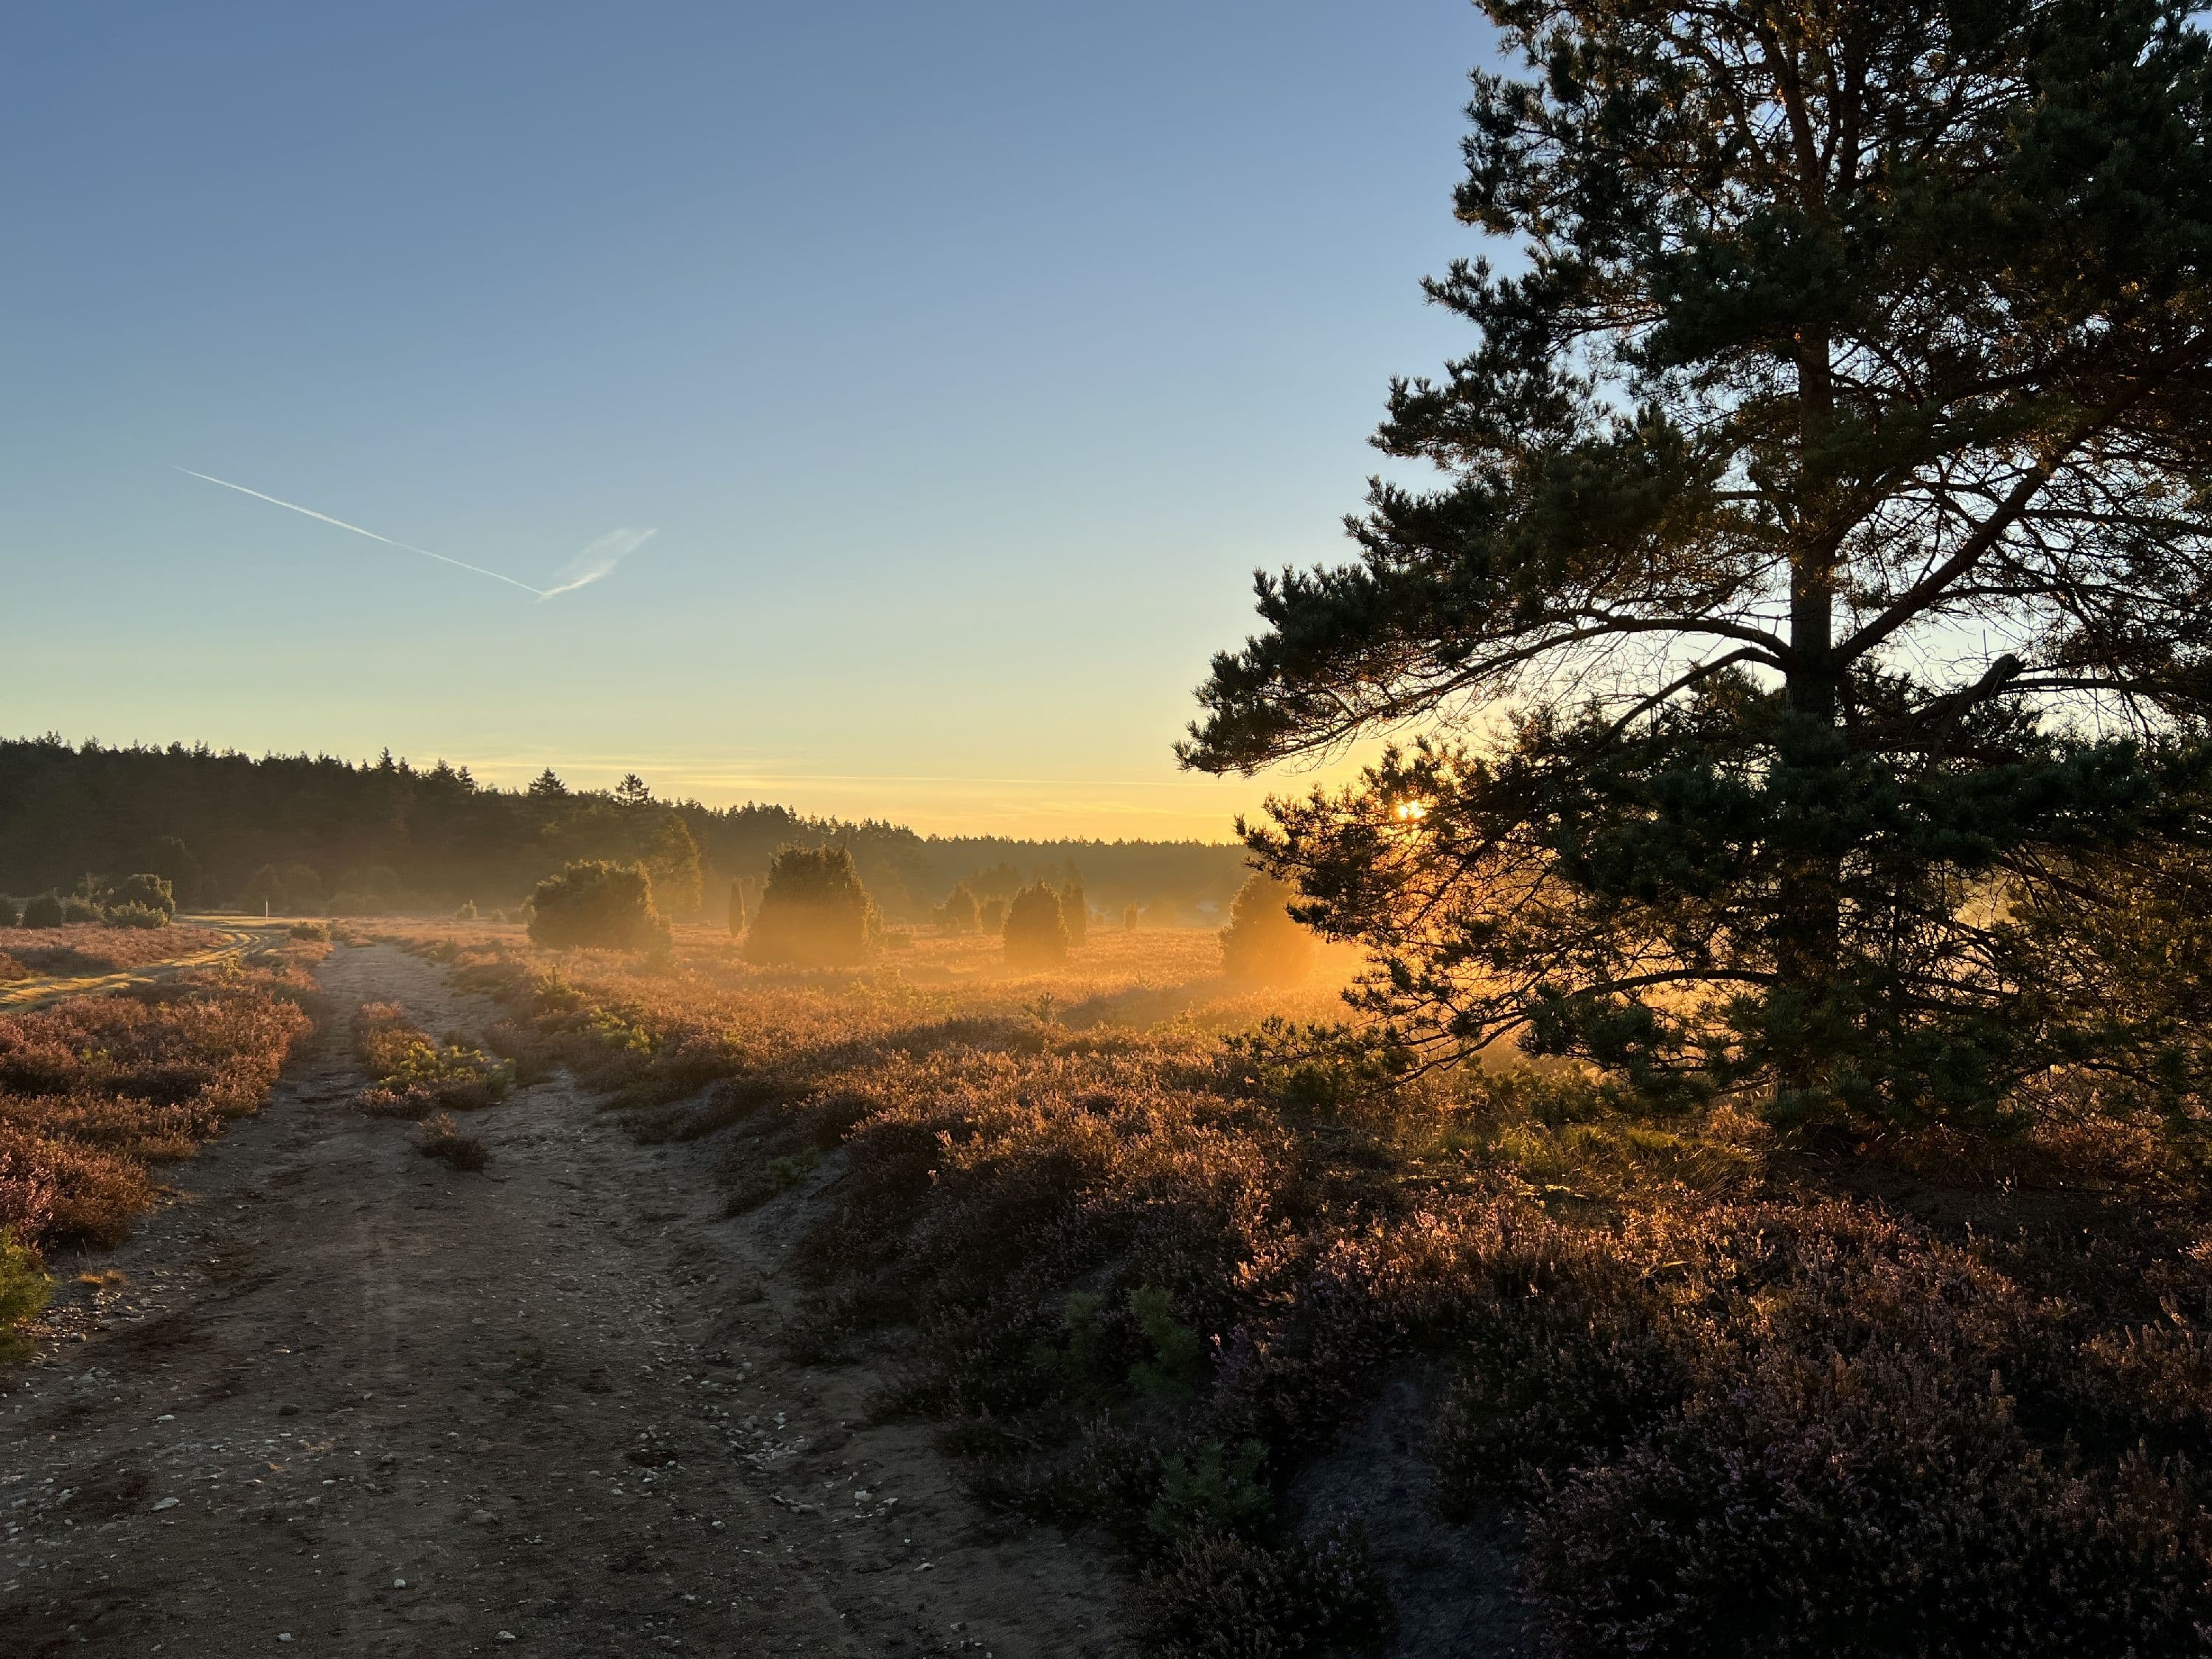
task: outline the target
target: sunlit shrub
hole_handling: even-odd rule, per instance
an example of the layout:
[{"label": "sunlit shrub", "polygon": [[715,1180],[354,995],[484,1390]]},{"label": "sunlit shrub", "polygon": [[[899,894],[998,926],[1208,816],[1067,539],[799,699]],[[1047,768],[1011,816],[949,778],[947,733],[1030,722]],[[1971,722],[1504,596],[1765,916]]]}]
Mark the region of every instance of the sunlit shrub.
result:
[{"label": "sunlit shrub", "polygon": [[372,1115],[421,1120],[436,1112],[483,1109],[506,1097],[515,1079],[514,1062],[461,1042],[440,1042],[412,1023],[396,1003],[365,1003],[355,1016],[354,1050],[373,1080],[358,1102]]},{"label": "sunlit shrub", "polygon": [[105,910],[104,920],[106,926],[112,927],[143,929],[164,928],[170,925],[169,914],[142,903],[110,904]]},{"label": "sunlit shrub", "polygon": [[786,847],[774,857],[757,916],[744,944],[747,960],[761,964],[812,967],[851,966],[865,960],[881,926],[848,848],[827,846],[817,848]]},{"label": "sunlit shrub", "polygon": [[1066,961],[1070,941],[1059,894],[1042,882],[1022,888],[1015,896],[1006,915],[1002,931],[1006,961],[1012,968],[1031,969],[1056,965]]},{"label": "sunlit shrub", "polygon": [[590,860],[570,863],[562,872],[539,882],[532,896],[529,933],[532,941],[542,945],[643,951],[667,939],[668,926],[654,908],[650,878],[641,865]]},{"label": "sunlit shrub", "polygon": [[12,1236],[12,1229],[0,1225],[0,1364],[13,1364],[28,1356],[29,1344],[17,1328],[45,1309],[51,1293],[51,1281],[38,1257]]},{"label": "sunlit shrub", "polygon": [[165,922],[174,916],[177,906],[171,882],[156,873],[141,873],[126,876],[110,890],[104,900],[112,917],[117,909],[137,907],[157,912]]}]

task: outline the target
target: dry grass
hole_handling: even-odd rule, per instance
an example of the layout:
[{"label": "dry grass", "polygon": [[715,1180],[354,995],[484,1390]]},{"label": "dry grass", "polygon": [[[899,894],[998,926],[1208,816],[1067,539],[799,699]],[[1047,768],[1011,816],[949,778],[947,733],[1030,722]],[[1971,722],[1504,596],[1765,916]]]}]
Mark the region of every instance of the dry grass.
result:
[{"label": "dry grass", "polygon": [[11,931],[5,938],[7,955],[27,973],[40,975],[73,975],[112,973],[163,962],[213,948],[220,942],[218,935],[206,929],[183,924],[158,928],[111,927],[97,924],[73,924],[54,928]]},{"label": "dry grass", "polygon": [[991,940],[929,939],[855,973],[782,974],[747,968],[720,935],[681,929],[672,961],[532,952],[511,930],[413,935],[509,1011],[499,1048],[599,1085],[644,1139],[713,1139],[734,1207],[814,1183],[798,1258],[817,1292],[793,1346],[827,1358],[875,1326],[914,1328],[895,1408],[936,1414],[975,1457],[980,1486],[1027,1516],[1106,1528],[1140,1561],[1169,1644],[1194,1651],[1291,1651],[1302,1629],[1356,1646],[1385,1627],[1356,1536],[1299,1540],[1279,1513],[1286,1479],[1405,1367],[1446,1372],[1431,1445],[1455,1517],[1520,1516],[1528,1592],[1548,1654],[2143,1654],[2192,1652],[2212,1614],[2212,1254],[2202,1184],[2112,1118],[2004,1146],[1921,1139],[1864,1146],[1788,1142],[1730,1108],[1653,1121],[1571,1073],[1475,1073],[1378,1091],[1375,1057],[1266,1018],[1328,1017],[1328,990],[1240,994],[1219,980],[1210,936],[1098,932],[1062,971],[1009,978]]}]

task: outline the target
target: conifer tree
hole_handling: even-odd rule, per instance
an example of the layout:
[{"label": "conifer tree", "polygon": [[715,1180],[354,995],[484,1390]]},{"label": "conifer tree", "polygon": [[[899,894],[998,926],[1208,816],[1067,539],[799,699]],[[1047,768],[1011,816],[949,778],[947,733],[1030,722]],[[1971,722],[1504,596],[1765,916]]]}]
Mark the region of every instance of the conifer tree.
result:
[{"label": "conifer tree", "polygon": [[745,959],[758,963],[816,967],[854,965],[864,959],[881,931],[880,919],[865,888],[848,848],[827,846],[817,848],[786,847],[774,857],[760,905],[744,946]]},{"label": "conifer tree", "polygon": [[1087,941],[1089,910],[1085,888],[1079,875],[1072,875],[1060,890],[1062,918],[1070,947],[1080,947]]},{"label": "conifer tree", "polygon": [[1228,977],[1261,984],[1295,984],[1309,977],[1316,961],[1316,945],[1312,934],[1291,918],[1287,906],[1297,896],[1295,888],[1263,872],[1255,872],[1245,882],[1233,901],[1230,921],[1221,932],[1224,971]]},{"label": "conifer tree", "polygon": [[1060,896],[1048,884],[1039,881],[1019,890],[1008,907],[1002,933],[1008,965],[1030,969],[1065,963],[1069,944]]},{"label": "conifer tree", "polygon": [[742,937],[746,929],[748,918],[745,894],[742,878],[732,878],[728,883],[726,905],[728,931],[732,938]]},{"label": "conifer tree", "polygon": [[562,872],[539,883],[532,894],[529,935],[534,943],[552,947],[582,947],[643,951],[667,944],[671,930],[655,908],[651,878],[642,865],[586,860],[568,865]]},{"label": "conifer tree", "polygon": [[2184,738],[2212,714],[2212,303],[2206,36],[2174,0],[1663,7],[1610,0],[1484,0],[1526,74],[1476,74],[1459,216],[1511,246],[1507,261],[1457,263],[1428,292],[1473,326],[1472,347],[1439,378],[1394,384],[1378,447],[1442,474],[1431,489],[1374,482],[1351,565],[1260,578],[1261,635],[1215,659],[1184,759],[1210,771],[1249,770],[1415,727],[1351,787],[1275,803],[1249,837],[1269,869],[1299,886],[1301,919],[1378,952],[1363,996],[1408,1039],[1450,1054],[1504,1040],[1601,1061],[1654,1090],[1757,1082],[1778,1109],[1971,1115],[2081,1036],[2012,915],[2114,848],[2175,830],[2201,754]]},{"label": "conifer tree", "polygon": [[939,909],[939,919],[943,931],[954,934],[973,933],[979,927],[979,907],[975,895],[965,881],[955,884]]}]

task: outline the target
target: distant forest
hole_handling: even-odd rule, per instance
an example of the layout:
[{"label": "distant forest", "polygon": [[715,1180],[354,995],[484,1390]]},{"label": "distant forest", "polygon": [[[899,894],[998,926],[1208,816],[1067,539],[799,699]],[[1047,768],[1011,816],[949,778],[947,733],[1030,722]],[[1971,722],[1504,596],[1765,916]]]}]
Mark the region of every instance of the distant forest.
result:
[{"label": "distant forest", "polygon": [[1134,902],[1156,923],[1218,923],[1245,872],[1244,849],[1232,844],[922,836],[896,823],[814,818],[766,803],[713,810],[691,800],[659,801],[635,775],[608,791],[572,790],[550,769],[524,790],[489,787],[442,760],[424,769],[390,757],[360,764],[327,757],[252,757],[198,746],[114,748],[48,738],[0,741],[0,891],[16,896],[72,889],[86,877],[147,872],[168,877],[186,907],[353,913],[447,910],[470,902],[486,910],[520,904],[539,879],[579,858],[638,860],[653,871],[660,905],[675,915],[720,915],[732,879],[756,885],[781,846],[835,844],[850,848],[871,892],[889,920],[920,921],[963,879],[981,896],[1006,893],[1035,877],[1080,875],[1091,904],[1113,912]]}]

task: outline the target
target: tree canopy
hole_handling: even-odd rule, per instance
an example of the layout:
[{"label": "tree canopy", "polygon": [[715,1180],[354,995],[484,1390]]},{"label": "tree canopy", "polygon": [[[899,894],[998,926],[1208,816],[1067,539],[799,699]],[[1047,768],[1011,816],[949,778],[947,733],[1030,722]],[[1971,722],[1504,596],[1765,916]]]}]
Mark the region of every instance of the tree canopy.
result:
[{"label": "tree canopy", "polygon": [[2063,1046],[2063,1018],[2019,918],[2060,894],[2093,902],[2098,858],[2187,830],[2212,690],[2212,587],[2204,509],[2212,421],[2206,37],[2179,3],[1489,3],[1522,73],[1475,75],[1458,216],[1501,241],[1495,260],[1456,263],[1426,291],[1474,326],[1474,344],[1439,377],[1394,383],[1377,447],[1443,474],[1434,488],[1375,480],[1351,565],[1261,576],[1261,634],[1214,661],[1186,763],[1243,771],[1413,730],[1351,788],[1275,804],[1252,845],[1306,894],[1303,919],[1381,949],[1366,1000],[1423,1040],[1457,1052],[1504,1037],[1622,1066],[1647,1081],[1771,1078],[1782,1100],[1946,1110],[1981,1103]]}]

